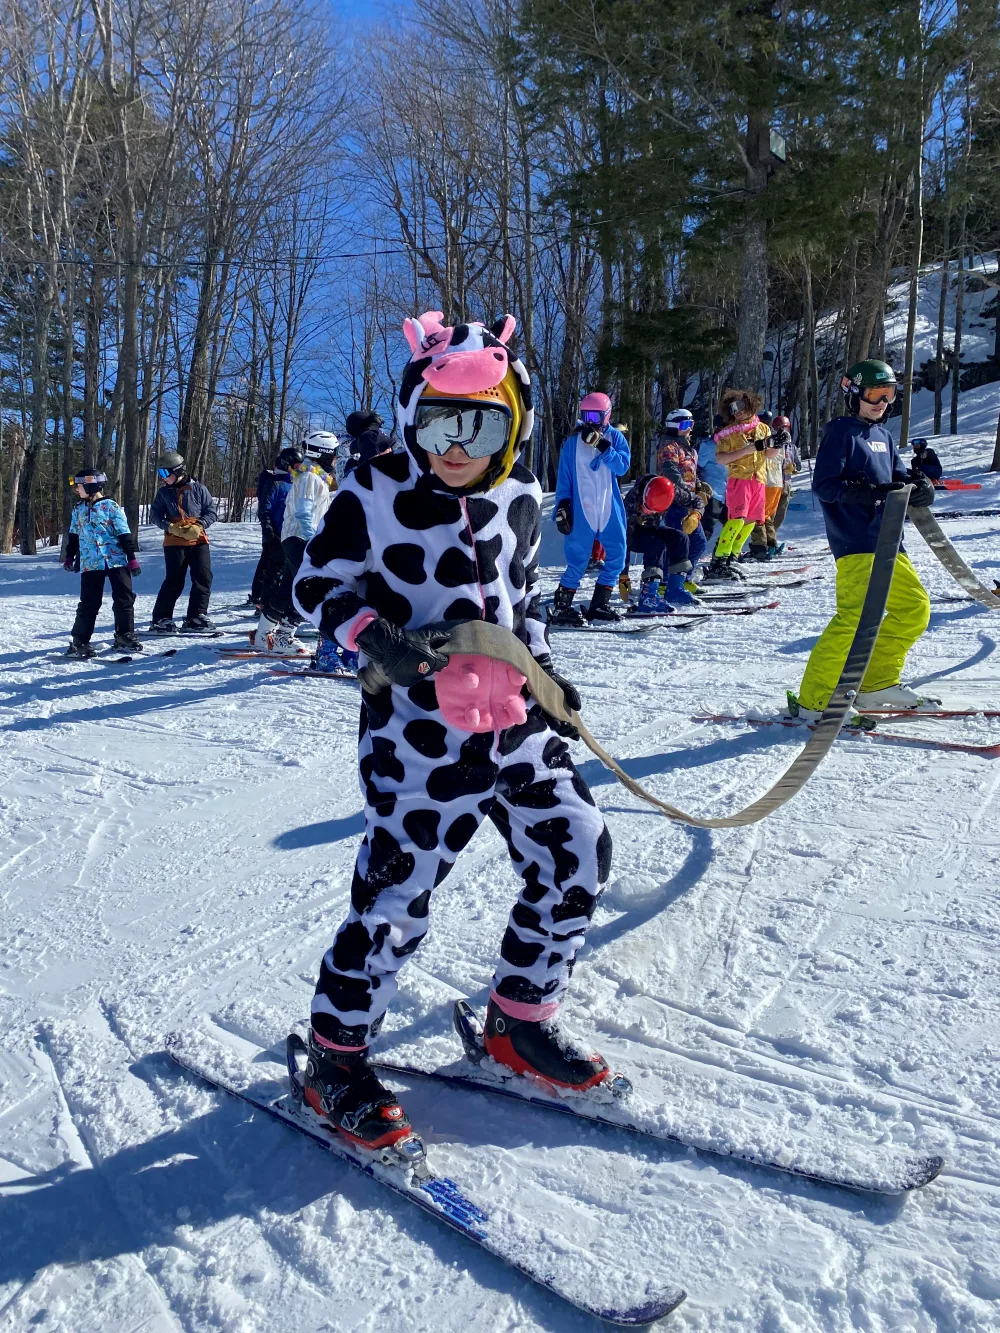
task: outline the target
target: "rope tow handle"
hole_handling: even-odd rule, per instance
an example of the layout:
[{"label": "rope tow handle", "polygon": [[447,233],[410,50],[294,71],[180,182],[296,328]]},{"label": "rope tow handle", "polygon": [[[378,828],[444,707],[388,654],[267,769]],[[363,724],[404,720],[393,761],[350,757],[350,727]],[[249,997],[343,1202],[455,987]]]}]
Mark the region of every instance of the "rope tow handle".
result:
[{"label": "rope tow handle", "polygon": [[930,510],[926,507],[914,510],[910,515],[915,527],[942,565],[972,598],[992,611],[1000,610],[1000,597],[989,590],[979,581],[942,530]]},{"label": "rope tow handle", "polygon": [[783,775],[765,794],[734,815],[713,819],[695,817],[659,799],[630,777],[593,737],[578,712],[567,707],[562,689],[537,663],[525,644],[506,628],[482,621],[464,622],[453,629],[441,653],[483,655],[508,663],[526,677],[530,692],[545,712],[574,725],[587,746],[629,792],[673,820],[698,828],[732,828],[756,823],[795,796],[830,750],[847,717],[870,660],[885,609],[900,544],[911,486],[906,487],[887,496],[862,613],[841,676],[826,708],[805,746]]}]

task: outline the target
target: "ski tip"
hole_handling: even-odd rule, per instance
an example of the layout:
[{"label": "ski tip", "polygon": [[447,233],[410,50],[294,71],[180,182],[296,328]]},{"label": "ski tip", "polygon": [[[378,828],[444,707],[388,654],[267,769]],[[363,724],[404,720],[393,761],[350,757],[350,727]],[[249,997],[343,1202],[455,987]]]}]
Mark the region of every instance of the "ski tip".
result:
[{"label": "ski tip", "polygon": [[617,1308],[585,1307],[600,1319],[619,1327],[646,1327],[669,1315],[679,1307],[686,1298],[687,1293],[683,1288],[670,1286],[641,1304],[625,1308]]},{"label": "ski tip", "polygon": [[905,1191],[922,1188],[936,1179],[945,1167],[945,1159],[937,1154],[925,1158],[912,1160],[912,1175],[909,1183],[904,1187]]}]

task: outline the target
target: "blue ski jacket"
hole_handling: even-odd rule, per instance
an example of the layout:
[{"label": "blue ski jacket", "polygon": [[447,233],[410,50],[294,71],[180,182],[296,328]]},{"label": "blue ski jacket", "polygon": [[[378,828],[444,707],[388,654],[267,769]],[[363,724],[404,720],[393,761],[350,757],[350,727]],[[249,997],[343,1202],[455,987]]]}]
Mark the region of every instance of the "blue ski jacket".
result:
[{"label": "blue ski jacket", "polygon": [[821,503],[829,542],[834,558],[874,552],[881,524],[885,495],[875,488],[908,481],[909,477],[892,437],[881,423],[866,422],[855,416],[843,416],[828,422],[818,451],[813,473],[812,489]]},{"label": "blue ski jacket", "polygon": [[127,518],[123,510],[114,500],[105,497],[95,501],[85,500],[75,505],[72,513],[66,552],[67,558],[74,560],[79,556],[80,569],[83,573],[123,567],[137,550],[137,545],[131,534]]}]

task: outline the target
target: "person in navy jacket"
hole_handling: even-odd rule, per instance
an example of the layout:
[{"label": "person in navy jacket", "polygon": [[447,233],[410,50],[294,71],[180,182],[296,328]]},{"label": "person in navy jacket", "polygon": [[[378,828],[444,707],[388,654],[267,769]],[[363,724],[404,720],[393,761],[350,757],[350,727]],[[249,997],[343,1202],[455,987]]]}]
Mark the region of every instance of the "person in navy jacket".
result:
[{"label": "person in navy jacket", "polygon": [[[881,423],[896,395],[895,374],[885,362],[870,359],[852,366],[842,381],[849,413],[830,422],[825,429],[813,473],[813,490],[821,504],[830,546],[837,563],[837,611],[812,650],[798,694],[788,696],[792,713],[811,721],[819,720],[841,675],[860,617],[871,573],[886,497],[891,491],[911,483],[910,507],[931,505],[935,490],[924,476],[907,473],[892,435]],[[855,704],[858,709],[915,709],[933,703],[899,683],[907,652],[929,625],[930,602],[915,570],[901,547],[898,555],[881,628]]]}]

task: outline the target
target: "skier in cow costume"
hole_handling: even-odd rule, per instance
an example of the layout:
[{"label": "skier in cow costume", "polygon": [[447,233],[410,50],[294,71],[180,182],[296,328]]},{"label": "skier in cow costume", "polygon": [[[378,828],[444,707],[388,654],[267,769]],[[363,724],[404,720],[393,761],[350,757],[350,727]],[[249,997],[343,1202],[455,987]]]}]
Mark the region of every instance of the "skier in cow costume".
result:
[{"label": "skier in cow costume", "polygon": [[502,940],[486,1018],[485,1051],[500,1063],[553,1085],[584,1090],[607,1077],[605,1060],[574,1048],[554,1022],[611,861],[611,838],[563,739],[575,729],[549,716],[524,691],[525,677],[494,659],[442,655],[443,623],[480,619],[512,630],[578,709],[578,691],[553,670],[537,587],[541,491],[535,477],[516,460],[534,425],[529,376],[508,347],[515,319],[444,326],[439,311],[403,323],[413,355],[402,377],[396,416],[406,450],[362,463],[343,483],[306,552],[294,588],[296,605],[321,631],[374,666],[385,687],[363,695],[358,759],[367,820],[352,882],[350,910],[323,959],[313,1003],[304,1096],[312,1107],[358,1144],[380,1150],[408,1134],[410,1126],[394,1095],[380,1083],[366,1056],[396,989],[396,973],[426,933],[430,898],[487,815],[502,833],[523,884]]}]

